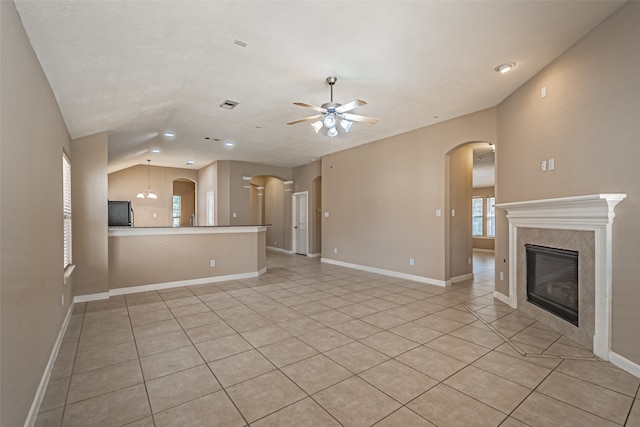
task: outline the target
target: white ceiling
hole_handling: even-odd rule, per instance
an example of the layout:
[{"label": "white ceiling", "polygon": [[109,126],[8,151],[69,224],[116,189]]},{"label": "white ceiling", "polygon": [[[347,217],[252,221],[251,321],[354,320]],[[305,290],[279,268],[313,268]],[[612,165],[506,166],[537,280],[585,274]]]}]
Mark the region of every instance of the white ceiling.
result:
[{"label": "white ceiling", "polygon": [[[333,99],[343,104],[358,97],[369,103],[352,112],[381,119],[378,125],[355,123],[350,132],[334,138],[333,150],[340,150],[398,134],[496,105],[620,6],[620,1],[191,1],[52,1],[16,0],[16,5],[30,40],[53,89],[72,138],[109,131],[109,172],[152,161],[155,165],[198,169],[214,161],[229,159],[292,167],[329,153],[331,146],[329,137],[315,134],[307,122],[287,127],[285,123],[314,113],[291,103],[298,101],[319,105],[330,100],[326,76],[338,76]],[[512,72],[502,75],[493,70],[496,65],[510,61],[518,63]],[[234,110],[218,108],[227,99],[240,102]],[[231,151],[222,145],[227,139],[237,143]],[[176,133],[172,140],[161,136],[167,129]],[[235,44],[236,39],[246,43],[246,48]],[[161,150],[160,154],[151,154],[153,147]],[[188,159],[196,160],[192,166],[185,165]]]}]

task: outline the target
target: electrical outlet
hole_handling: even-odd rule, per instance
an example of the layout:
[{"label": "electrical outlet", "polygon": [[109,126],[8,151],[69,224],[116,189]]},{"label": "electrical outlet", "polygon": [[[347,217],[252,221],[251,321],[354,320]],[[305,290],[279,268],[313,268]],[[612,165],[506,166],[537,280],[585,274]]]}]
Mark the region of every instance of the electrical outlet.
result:
[{"label": "electrical outlet", "polygon": [[540,165],[540,169],[542,172],[546,172],[547,168],[547,161],[545,160],[543,160]]},{"label": "electrical outlet", "polygon": [[409,264],[410,266],[414,266],[415,262],[414,258],[410,258],[409,260]]},{"label": "electrical outlet", "polygon": [[472,262],[472,258],[470,256],[468,259],[468,263],[470,266]]},{"label": "electrical outlet", "polygon": [[333,248],[333,253],[336,254],[338,253],[338,249],[337,248]]},{"label": "electrical outlet", "polygon": [[212,268],[216,266],[216,262],[215,259],[211,259],[210,262],[210,267],[212,267]]},{"label": "electrical outlet", "polygon": [[500,281],[503,281],[504,280],[504,276],[503,272],[501,272],[499,273]]},{"label": "electrical outlet", "polygon": [[64,306],[64,294],[61,294],[61,305]]}]

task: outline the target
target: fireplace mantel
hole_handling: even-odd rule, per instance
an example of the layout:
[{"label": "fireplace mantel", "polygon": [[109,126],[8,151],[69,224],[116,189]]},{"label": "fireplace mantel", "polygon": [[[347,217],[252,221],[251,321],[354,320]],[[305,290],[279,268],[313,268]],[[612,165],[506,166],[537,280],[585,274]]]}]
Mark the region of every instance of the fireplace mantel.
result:
[{"label": "fireplace mantel", "polygon": [[532,228],[593,231],[595,235],[595,331],[593,339],[593,353],[607,361],[611,350],[611,297],[612,275],[612,226],[615,216],[614,207],[625,198],[627,194],[598,194],[497,204],[496,207],[506,211],[509,222],[509,296],[496,292],[495,297],[517,309],[517,269],[518,227]]}]

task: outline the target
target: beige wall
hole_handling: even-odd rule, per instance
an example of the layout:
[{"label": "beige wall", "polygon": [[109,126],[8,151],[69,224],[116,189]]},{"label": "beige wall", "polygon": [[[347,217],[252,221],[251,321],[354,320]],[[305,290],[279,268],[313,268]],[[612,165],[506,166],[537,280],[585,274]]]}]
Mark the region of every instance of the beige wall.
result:
[{"label": "beige wall", "polygon": [[[596,28],[499,105],[498,109],[497,180],[496,187],[498,203],[600,193],[624,192],[629,196],[617,206],[613,234],[612,351],[640,365],[640,312],[637,307],[640,297],[638,254],[640,250],[640,166],[640,128],[637,121],[640,108],[640,57],[638,50],[640,35],[640,2],[628,2]],[[499,218],[496,243],[497,274],[504,271],[505,281],[496,280],[496,289],[508,296],[508,255],[507,224],[503,211]],[[555,171],[540,172],[540,161],[555,158]],[[541,100],[540,93],[542,87],[547,87],[547,96]]]},{"label": "beige wall", "polygon": [[[108,179],[108,194],[109,200],[131,200],[134,212],[135,226],[145,227],[150,226],[172,226],[172,208],[173,180],[184,178],[198,182],[198,171],[187,169],[150,166],[144,165],[136,166],[109,174]],[[148,175],[151,190],[157,194],[158,199],[137,199],[136,195],[147,187]]]},{"label": "beige wall", "polygon": [[287,225],[285,220],[284,209],[286,204],[285,201],[287,198],[291,199],[291,192],[285,192],[285,186],[282,180],[270,177],[265,177],[263,194],[265,215],[264,222],[269,225],[266,237],[267,246],[281,249],[287,247],[285,240],[286,230]]},{"label": "beige wall", "polygon": [[461,278],[472,273],[473,269],[471,261],[472,257],[471,205],[472,191],[473,152],[471,143],[452,150],[446,157],[446,178],[445,227],[445,247],[448,248],[449,260],[444,262],[448,265],[447,279]]},{"label": "beige wall", "polygon": [[60,329],[69,310],[72,297],[72,284],[65,285],[63,278],[62,171],[63,148],[71,155],[72,174],[77,166],[71,148],[69,135],[54,96],[25,34],[13,2],[2,1],[0,5],[0,61],[2,65],[0,84],[0,227],[2,236],[0,242],[0,426],[20,426],[24,424]]},{"label": "beige wall", "polygon": [[[473,248],[488,251],[493,251],[495,248],[495,240],[493,237],[473,237]],[[487,197],[495,197],[495,187],[481,187],[479,188],[473,188],[473,197],[483,197],[483,209],[485,216],[487,209]],[[486,216],[483,222],[483,234],[486,236],[487,231],[487,227]]]},{"label": "beige wall", "polygon": [[197,220],[199,225],[206,225],[206,210],[207,192],[214,191],[214,225],[218,225],[217,215],[218,213],[218,204],[217,200],[218,192],[218,182],[217,161],[197,171],[198,173],[198,185],[196,186],[197,200],[196,206],[197,212]]},{"label": "beige wall", "polygon": [[322,250],[321,245],[322,203],[321,177],[322,171],[322,162],[319,161],[300,166],[293,169],[294,192],[302,192],[307,191],[309,195],[308,198],[309,205],[308,209],[309,225],[308,223],[309,237],[308,248],[309,254],[320,254]]},{"label": "beige wall", "polygon": [[[322,162],[323,210],[331,216],[322,218],[322,256],[333,260],[386,269],[441,280],[448,280],[445,271],[445,222],[443,216],[436,217],[437,208],[445,214],[445,160],[447,153],[456,147],[468,142],[483,141],[492,142],[496,141],[495,124],[495,109],[488,109],[479,112],[333,154],[332,163],[327,156]],[[409,258],[415,258],[415,266],[409,266]],[[333,254],[333,248],[339,249],[337,254]]]},{"label": "beige wall", "polygon": [[95,294],[108,291],[108,243],[107,239],[108,219],[108,182],[107,175],[108,153],[108,137],[106,133],[95,135],[72,140],[72,183],[73,233],[73,255],[76,268],[74,273],[75,295]]},{"label": "beige wall", "polygon": [[[135,236],[109,236],[109,288],[113,289],[230,275],[234,274],[255,273],[263,267],[265,247],[259,244],[264,241],[265,230],[260,232],[212,234],[182,234]],[[215,267],[210,267],[210,259],[217,261]]]}]

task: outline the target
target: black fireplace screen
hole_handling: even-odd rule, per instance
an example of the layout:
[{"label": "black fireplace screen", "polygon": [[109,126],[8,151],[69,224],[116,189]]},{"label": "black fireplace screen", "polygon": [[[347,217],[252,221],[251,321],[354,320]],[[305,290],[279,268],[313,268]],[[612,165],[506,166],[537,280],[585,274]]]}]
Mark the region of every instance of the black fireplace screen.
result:
[{"label": "black fireplace screen", "polygon": [[578,252],[569,250],[545,247],[525,243],[526,253],[527,277],[527,301],[551,312],[577,326],[578,322]]}]

